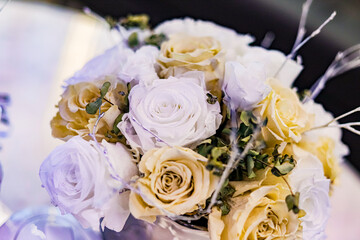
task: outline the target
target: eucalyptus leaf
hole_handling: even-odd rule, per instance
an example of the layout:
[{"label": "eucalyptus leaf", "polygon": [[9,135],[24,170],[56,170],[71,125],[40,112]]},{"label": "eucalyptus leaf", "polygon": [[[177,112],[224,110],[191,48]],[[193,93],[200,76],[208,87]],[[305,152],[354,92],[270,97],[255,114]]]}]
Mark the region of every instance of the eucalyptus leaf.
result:
[{"label": "eucalyptus leaf", "polygon": [[96,114],[99,109],[101,106],[102,102],[102,98],[98,97],[100,98],[95,99],[97,100],[86,105],[86,111],[88,114],[92,114],[92,115]]},{"label": "eucalyptus leaf", "polygon": [[284,163],[278,166],[273,167],[275,168],[279,171],[281,175],[285,175],[289,173],[295,166],[294,164],[288,162],[284,162]]},{"label": "eucalyptus leaf", "polygon": [[255,164],[254,159],[250,156],[248,155],[246,159],[246,165],[248,178],[250,178],[250,179],[255,177],[256,176],[253,170],[255,166]]},{"label": "eucalyptus leaf", "polygon": [[161,33],[159,34],[153,34],[146,38],[145,40],[145,44],[150,45],[156,46],[156,47],[160,48],[162,43],[167,40],[167,38],[165,34]]},{"label": "eucalyptus leaf", "polygon": [[122,121],[122,118],[124,114],[122,113],[120,114],[119,114],[117,118],[115,120],[113,126],[113,131],[116,135],[120,133],[120,129],[116,126]]},{"label": "eucalyptus leaf", "polygon": [[110,86],[111,86],[110,82],[105,82],[102,86],[100,90],[101,99],[102,98],[104,98],[108,91]]},{"label": "eucalyptus leaf", "polygon": [[250,118],[251,118],[248,112],[246,111],[242,111],[240,115],[240,119],[246,126],[250,126]]},{"label": "eucalyptus leaf", "polygon": [[139,45],[139,41],[137,32],[133,32],[128,38],[128,43],[129,47],[133,48]]}]

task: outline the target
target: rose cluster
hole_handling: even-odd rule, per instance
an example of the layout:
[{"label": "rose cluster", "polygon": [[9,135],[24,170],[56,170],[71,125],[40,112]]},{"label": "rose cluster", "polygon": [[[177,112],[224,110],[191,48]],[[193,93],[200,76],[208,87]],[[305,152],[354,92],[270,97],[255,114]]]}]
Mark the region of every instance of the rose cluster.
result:
[{"label": "rose cluster", "polygon": [[[302,65],[278,51],[250,45],[253,40],[251,36],[239,34],[232,30],[208,22],[186,18],[167,21],[152,29],[148,28],[146,16],[132,16],[119,22],[113,31],[120,31],[123,38],[120,43],[89,62],[71,78],[67,80],[65,90],[58,105],[58,112],[51,122],[53,136],[66,141],[53,151],[43,163],[40,170],[40,178],[52,201],[62,212],[73,214],[84,227],[98,228],[101,219],[101,225],[120,232],[130,213],[136,218],[151,222],[165,216],[180,224],[186,221],[199,228],[207,230],[211,240],[228,239],[324,239],[324,230],[329,214],[329,195],[332,184],[336,183],[340,161],[347,152],[347,148],[341,142],[341,131],[335,128],[330,130],[316,129],[334,118],[319,105],[311,100],[304,103],[292,84],[302,69]],[[198,219],[207,219],[207,225],[198,225]]]}]

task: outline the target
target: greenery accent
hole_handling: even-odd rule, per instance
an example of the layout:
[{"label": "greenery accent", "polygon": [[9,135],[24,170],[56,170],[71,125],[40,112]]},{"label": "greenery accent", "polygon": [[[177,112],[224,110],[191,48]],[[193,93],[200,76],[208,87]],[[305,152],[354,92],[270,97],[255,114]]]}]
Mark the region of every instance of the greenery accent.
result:
[{"label": "greenery accent", "polygon": [[133,32],[128,38],[128,44],[130,48],[134,48],[138,46],[139,44],[138,34],[137,32]]},{"label": "greenery accent", "polygon": [[145,14],[140,14],[136,15],[128,15],[127,17],[120,20],[120,25],[126,28],[127,29],[135,28],[139,28],[143,30],[147,28],[149,28],[149,16]]},{"label": "greenery accent", "polygon": [[111,85],[110,82],[105,82],[100,89],[100,97],[98,97],[95,101],[90,103],[86,105],[86,112],[89,114],[93,115],[97,113],[97,112],[100,108],[104,99],[107,101],[105,98],[105,96],[107,93]]},{"label": "greenery accent", "polygon": [[148,45],[152,45],[158,47],[160,49],[162,43],[168,39],[166,35],[162,33],[158,34],[153,34],[146,38],[145,40],[145,44]]}]

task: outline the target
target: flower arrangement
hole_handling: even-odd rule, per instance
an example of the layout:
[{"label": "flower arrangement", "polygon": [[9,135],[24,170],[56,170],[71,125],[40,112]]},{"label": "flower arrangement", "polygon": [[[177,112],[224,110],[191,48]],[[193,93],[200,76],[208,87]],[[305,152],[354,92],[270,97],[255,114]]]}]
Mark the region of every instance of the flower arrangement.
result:
[{"label": "flower arrangement", "polygon": [[67,81],[58,106],[59,111],[51,122],[53,136],[66,141],[50,154],[40,167],[40,178],[52,201],[62,212],[74,215],[84,227],[98,228],[99,224],[115,231],[121,231],[130,213],[136,218],[152,223],[165,219],[189,228],[207,232],[211,240],[228,239],[323,239],[330,208],[329,197],[333,185],[337,183],[339,164],[349,151],[341,141],[341,127],[360,134],[355,128],[359,123],[338,124],[338,120],[360,110],[359,108],[336,118],[313,100],[329,79],[359,65],[360,46],[355,46],[339,54],[326,72],[309,91],[299,92],[291,86],[303,67],[300,60],[293,60],[298,50],[336,16],[332,15],[319,28],[306,38],[304,25],[311,1],[306,1],[296,41],[290,54],[249,45],[253,40],[251,36],[239,34],[232,30],[209,22],[186,18],[167,21],[151,30],[148,25],[148,17],[144,15],[129,16],[119,21],[110,18],[106,20],[112,31],[119,34],[121,40],[112,48],[89,62]]}]

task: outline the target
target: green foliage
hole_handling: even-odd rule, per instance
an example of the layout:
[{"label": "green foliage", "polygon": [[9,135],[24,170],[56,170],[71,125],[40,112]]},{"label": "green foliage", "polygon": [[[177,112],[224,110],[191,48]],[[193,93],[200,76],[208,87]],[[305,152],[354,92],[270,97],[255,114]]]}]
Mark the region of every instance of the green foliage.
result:
[{"label": "green foliage", "polygon": [[109,89],[111,85],[110,82],[105,82],[100,89],[100,97],[95,100],[95,101],[88,104],[87,104],[85,109],[87,113],[93,115],[97,113],[97,112],[100,108],[102,104],[102,102]]},{"label": "green foliage", "polygon": [[152,45],[157,47],[160,48],[162,43],[167,40],[167,38],[165,34],[159,33],[161,34],[153,34],[146,38],[145,40],[145,44],[148,45]]},{"label": "green foliage", "polygon": [[289,156],[288,154],[282,155],[278,152],[279,145],[276,145],[272,154],[273,158],[273,166],[271,170],[272,174],[278,177],[284,176],[294,169],[295,165],[295,162],[293,156]]},{"label": "green foliage", "polygon": [[125,113],[120,113],[122,114],[119,114],[117,118],[115,120],[113,126],[113,130],[111,131],[115,134],[119,134],[120,133],[120,129],[116,126],[122,121],[122,118],[124,114]]},{"label": "green foliage", "polygon": [[138,46],[139,45],[139,41],[137,32],[133,32],[128,38],[128,44],[130,48],[134,48]]},{"label": "green foliage", "polygon": [[233,187],[229,184],[229,180],[227,180],[221,189],[217,198],[218,202],[217,206],[219,207],[222,213],[222,216],[226,215],[230,212],[231,208],[229,202],[230,200],[233,196],[235,192],[235,188]]},{"label": "green foliage", "polygon": [[100,91],[100,97],[103,99],[107,93],[109,89],[110,85],[111,86],[110,82],[105,82],[101,88]]},{"label": "green foliage", "polygon": [[120,20],[120,24],[127,29],[136,28],[144,29],[149,28],[149,16],[145,14],[140,14],[138,15],[128,15],[127,17]]},{"label": "green foliage", "polygon": [[101,107],[102,103],[102,98],[100,97],[95,100],[95,101],[90,103],[86,105],[86,111],[88,114],[92,114],[92,115],[96,114],[100,107]]},{"label": "green foliage", "polygon": [[297,214],[300,212],[299,205],[299,201],[300,193],[298,192],[296,192],[295,195],[291,195],[291,194],[286,197],[285,200],[286,203],[289,211],[293,211],[296,215]]}]

